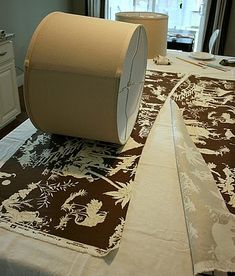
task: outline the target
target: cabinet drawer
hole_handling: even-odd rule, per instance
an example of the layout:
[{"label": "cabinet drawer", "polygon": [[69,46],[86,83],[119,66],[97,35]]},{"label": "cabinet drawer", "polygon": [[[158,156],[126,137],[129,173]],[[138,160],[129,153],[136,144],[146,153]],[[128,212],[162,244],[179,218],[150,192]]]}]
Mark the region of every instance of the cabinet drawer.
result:
[{"label": "cabinet drawer", "polygon": [[20,108],[18,92],[17,86],[16,82],[15,67],[14,61],[6,62],[6,63],[0,67],[0,129],[14,119],[20,112]]},{"label": "cabinet drawer", "polygon": [[13,59],[13,50],[11,42],[6,42],[8,43],[1,44],[0,47],[0,64],[8,60]]}]

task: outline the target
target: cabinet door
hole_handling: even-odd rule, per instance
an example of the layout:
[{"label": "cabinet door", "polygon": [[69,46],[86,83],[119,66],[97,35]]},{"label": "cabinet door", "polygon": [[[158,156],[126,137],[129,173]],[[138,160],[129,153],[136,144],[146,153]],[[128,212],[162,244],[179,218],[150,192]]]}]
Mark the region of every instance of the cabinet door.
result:
[{"label": "cabinet door", "polygon": [[0,128],[7,124],[10,121],[14,119],[16,115],[20,114],[20,107],[19,102],[18,89],[16,84],[16,80],[14,62],[10,62],[6,64],[5,64],[0,67]]}]

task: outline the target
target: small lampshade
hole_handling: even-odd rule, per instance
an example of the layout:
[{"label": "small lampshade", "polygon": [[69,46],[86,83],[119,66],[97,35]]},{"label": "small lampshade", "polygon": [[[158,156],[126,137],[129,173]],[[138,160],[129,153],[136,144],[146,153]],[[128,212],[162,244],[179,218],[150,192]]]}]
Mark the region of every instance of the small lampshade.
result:
[{"label": "small lampshade", "polygon": [[129,24],[107,20],[63,13],[55,12],[44,18],[35,31],[29,46],[25,62],[25,99],[27,111],[31,120],[36,127],[46,132],[124,144],[129,137],[134,126],[138,111],[143,88],[147,59],[147,40],[145,30],[142,25]]},{"label": "small lampshade", "polygon": [[148,58],[152,58],[156,56],[157,55],[159,55],[166,56],[167,44],[168,19],[168,16],[164,14],[151,12],[118,12],[120,13],[116,13],[116,20],[131,23],[142,24],[146,30],[148,42]]}]

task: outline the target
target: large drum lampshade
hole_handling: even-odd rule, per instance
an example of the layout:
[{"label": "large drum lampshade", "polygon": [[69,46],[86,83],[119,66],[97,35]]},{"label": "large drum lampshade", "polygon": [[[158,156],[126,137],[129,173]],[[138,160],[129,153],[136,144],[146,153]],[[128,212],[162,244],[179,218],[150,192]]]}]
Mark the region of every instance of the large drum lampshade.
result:
[{"label": "large drum lampshade", "polygon": [[116,20],[126,22],[138,24],[142,24],[146,30],[148,42],[148,59],[153,58],[157,55],[159,55],[166,56],[167,46],[168,19],[168,15],[163,14],[159,13],[149,12],[118,12],[120,13],[116,13]]},{"label": "large drum lampshade", "polygon": [[31,120],[36,127],[46,132],[124,144],[129,137],[134,126],[138,111],[144,82],[147,58],[147,40],[144,26],[69,14],[57,12],[50,14],[44,18],[35,31],[31,40],[27,53],[25,61],[25,99],[27,111]]}]

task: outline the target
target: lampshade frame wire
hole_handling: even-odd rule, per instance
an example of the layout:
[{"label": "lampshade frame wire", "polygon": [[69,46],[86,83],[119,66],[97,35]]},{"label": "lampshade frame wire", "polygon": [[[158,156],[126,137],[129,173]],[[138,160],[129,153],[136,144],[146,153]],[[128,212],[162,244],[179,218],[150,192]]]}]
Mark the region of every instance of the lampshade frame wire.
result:
[{"label": "lampshade frame wire", "polygon": [[[125,136],[125,140],[127,140],[127,128],[129,121],[129,117],[131,117],[132,116],[128,116],[127,111],[127,106],[129,98],[130,87],[136,83],[132,83],[131,85],[131,80],[133,69],[133,65],[138,49],[140,41],[140,35],[141,29],[139,29],[137,42],[137,46],[134,54],[132,60],[131,64],[131,68],[128,82],[127,83],[127,87],[126,85],[127,91],[127,95],[125,105],[125,113],[126,119]],[[140,104],[140,98],[142,97],[142,93],[139,93],[135,108],[136,108],[136,106]],[[134,112],[130,113],[133,114],[133,113]],[[138,114],[137,112],[137,114],[136,117]]]}]

